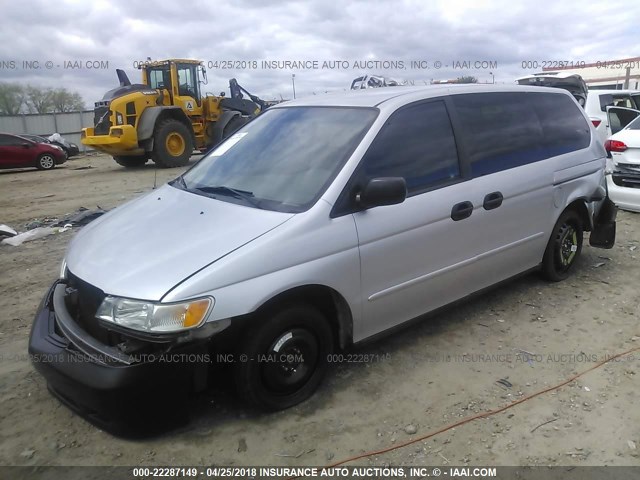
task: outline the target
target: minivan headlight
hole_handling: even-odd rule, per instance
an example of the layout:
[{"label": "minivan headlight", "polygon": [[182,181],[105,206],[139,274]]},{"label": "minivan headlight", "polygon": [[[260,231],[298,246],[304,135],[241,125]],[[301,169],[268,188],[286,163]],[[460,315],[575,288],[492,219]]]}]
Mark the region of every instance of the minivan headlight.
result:
[{"label": "minivan headlight", "polygon": [[143,301],[117,297],[107,296],[97,310],[96,317],[102,320],[135,330],[150,333],[158,333],[177,332],[196,328],[202,325],[213,305],[213,299],[209,298],[196,299],[185,302],[167,304]]}]

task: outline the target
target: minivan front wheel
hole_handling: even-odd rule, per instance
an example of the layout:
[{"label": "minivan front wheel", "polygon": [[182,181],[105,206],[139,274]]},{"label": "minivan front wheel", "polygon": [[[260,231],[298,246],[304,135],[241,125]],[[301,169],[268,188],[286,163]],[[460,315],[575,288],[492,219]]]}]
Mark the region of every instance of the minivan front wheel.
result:
[{"label": "minivan front wheel", "polygon": [[254,328],[248,332],[236,358],[235,380],[238,392],[242,398],[250,403],[267,410],[281,410],[298,404],[310,397],[322,381],[327,369],[328,357],[333,351],[333,337],[331,329],[324,315],[309,305],[294,305],[274,312],[263,318],[257,319]]},{"label": "minivan front wheel", "polygon": [[580,255],[582,249],[583,239],[583,228],[581,220],[578,214],[572,210],[566,210],[560,217],[555,226],[545,252],[542,264],[542,271],[545,278],[551,281],[560,281],[567,278]]}]

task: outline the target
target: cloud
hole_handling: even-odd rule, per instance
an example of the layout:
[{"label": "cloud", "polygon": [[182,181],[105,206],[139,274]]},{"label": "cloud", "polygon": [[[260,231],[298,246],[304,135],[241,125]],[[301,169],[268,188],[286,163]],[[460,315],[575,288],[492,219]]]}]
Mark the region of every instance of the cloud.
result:
[{"label": "cloud", "polygon": [[[640,5],[619,0],[607,2],[583,1],[578,5],[546,0],[523,4],[502,0],[443,0],[432,2],[413,0],[398,2],[347,0],[340,2],[312,1],[304,2],[261,1],[258,6],[248,0],[231,3],[205,2],[133,2],[129,0],[61,1],[34,0],[26,7],[23,2],[4,2],[0,33],[0,79],[44,86],[62,86],[81,93],[89,106],[117,83],[115,69],[123,68],[135,82],[140,75],[134,68],[134,61],[174,57],[202,59],[210,67],[237,60],[255,61],[258,68],[231,69],[209,68],[206,90],[215,93],[228,89],[228,80],[234,77],[251,92],[266,99],[291,98],[293,72],[298,96],[348,88],[352,79],[363,73],[379,74],[420,83],[468,75],[490,82],[490,70],[498,82],[511,82],[517,77],[530,72],[522,69],[522,60],[562,60],[591,62],[639,55],[640,46],[635,19],[640,18]],[[262,60],[296,60],[347,61],[351,68],[355,60],[387,60],[404,62],[406,68],[398,70],[347,68],[308,70],[262,69]],[[450,67],[456,61],[488,60],[497,62],[498,68],[456,70]],[[65,61],[94,61],[108,62],[108,68],[64,69]],[[409,69],[411,60],[428,61],[430,69]],[[40,69],[26,68],[22,62],[38,60]],[[442,69],[433,69],[435,60],[443,62]],[[52,61],[53,68],[43,67],[46,61]],[[16,68],[8,68],[13,60]]]}]

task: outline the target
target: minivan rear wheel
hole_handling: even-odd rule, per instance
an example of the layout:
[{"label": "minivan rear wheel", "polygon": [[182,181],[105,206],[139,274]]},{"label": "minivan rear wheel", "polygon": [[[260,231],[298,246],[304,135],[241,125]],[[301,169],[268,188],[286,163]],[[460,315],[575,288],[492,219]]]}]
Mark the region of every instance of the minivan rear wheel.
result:
[{"label": "minivan rear wheel", "polygon": [[279,410],[291,407],[309,398],[320,384],[327,370],[328,357],[333,351],[333,337],[331,329],[324,315],[311,306],[300,304],[277,310],[256,321],[254,328],[248,331],[236,357],[235,380],[238,392],[243,399],[254,405],[267,410]]},{"label": "minivan rear wheel", "polygon": [[570,274],[581,253],[583,241],[583,228],[581,220],[578,214],[572,210],[566,210],[560,217],[555,225],[544,255],[542,265],[542,272],[544,277],[549,280],[557,282],[566,279]]}]

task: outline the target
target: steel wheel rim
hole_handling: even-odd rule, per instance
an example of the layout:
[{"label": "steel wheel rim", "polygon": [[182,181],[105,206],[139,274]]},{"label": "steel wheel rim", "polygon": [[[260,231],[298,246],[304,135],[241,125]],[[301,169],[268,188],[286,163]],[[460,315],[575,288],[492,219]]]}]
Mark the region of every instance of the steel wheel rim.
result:
[{"label": "steel wheel rim", "polygon": [[578,237],[577,232],[574,226],[568,224],[563,226],[558,241],[558,254],[559,266],[563,269],[569,268],[575,258],[578,248]]},{"label": "steel wheel rim", "polygon": [[277,336],[267,350],[267,358],[261,366],[261,375],[266,388],[276,394],[286,395],[293,393],[301,388],[309,381],[316,369],[318,362],[318,355],[320,351],[320,346],[316,337],[309,330],[299,328],[288,330]]},{"label": "steel wheel rim", "polygon": [[173,156],[179,156],[183,154],[186,147],[184,139],[180,134],[176,132],[172,132],[167,136],[165,144],[167,151]]}]

